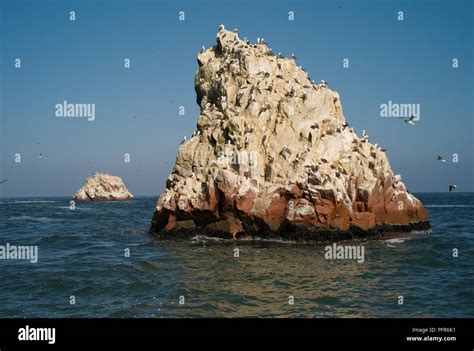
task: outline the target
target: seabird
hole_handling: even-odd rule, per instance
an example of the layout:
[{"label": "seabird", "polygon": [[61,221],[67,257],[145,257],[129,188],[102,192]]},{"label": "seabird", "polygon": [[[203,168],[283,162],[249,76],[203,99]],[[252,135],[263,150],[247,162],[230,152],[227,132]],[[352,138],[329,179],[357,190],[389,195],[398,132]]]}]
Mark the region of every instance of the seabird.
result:
[{"label": "seabird", "polygon": [[0,184],[4,183],[9,179],[7,178],[3,179],[5,180],[0,181]]},{"label": "seabird", "polygon": [[293,53],[291,56],[292,59],[296,61],[297,59],[296,55]]},{"label": "seabird", "polygon": [[328,85],[326,81],[325,80],[321,80],[321,83],[320,83],[322,87],[327,87]]},{"label": "seabird", "polygon": [[415,123],[414,119],[416,118],[412,115],[410,117],[404,120],[404,122],[410,125],[414,125]]},{"label": "seabird", "polygon": [[181,143],[180,144],[180,145],[186,142],[186,137],[185,135]]},{"label": "seabird", "polygon": [[362,140],[363,138],[362,142],[367,142],[368,140],[368,136],[365,131],[364,129],[363,131],[363,136]]},{"label": "seabird", "polygon": [[453,184],[450,184],[448,185],[450,193],[451,191],[456,189],[457,187],[457,186]]},{"label": "seabird", "polygon": [[225,27],[222,23],[219,27],[219,31],[222,30],[226,29],[225,28]]},{"label": "seabird", "polygon": [[446,161],[442,156],[438,155],[437,154],[436,160],[443,162],[447,162]]},{"label": "seabird", "polygon": [[204,44],[201,49],[200,53],[204,53],[205,51],[206,50]]},{"label": "seabird", "polygon": [[41,152],[40,152],[38,156],[39,159],[40,157],[40,160],[43,156]]}]

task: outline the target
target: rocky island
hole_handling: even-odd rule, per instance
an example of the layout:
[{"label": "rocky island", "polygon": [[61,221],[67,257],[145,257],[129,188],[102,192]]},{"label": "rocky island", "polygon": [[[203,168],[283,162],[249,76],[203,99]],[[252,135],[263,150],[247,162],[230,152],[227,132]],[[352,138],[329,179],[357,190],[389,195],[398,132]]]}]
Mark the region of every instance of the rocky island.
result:
[{"label": "rocky island", "polygon": [[79,189],[74,196],[72,200],[79,201],[109,201],[132,200],[134,197],[128,190],[120,177],[110,175],[102,173],[95,173],[94,176],[90,177],[85,181],[84,186]]},{"label": "rocky island", "polygon": [[309,78],[307,72],[296,64],[296,57],[286,58],[280,54],[275,55],[262,39],[255,44],[239,38],[237,31],[228,31],[222,25],[217,34],[217,45],[201,52],[197,58],[199,67],[195,77],[195,88],[200,111],[196,130],[191,138],[181,142],[173,171],[167,180],[165,190],[158,200],[152,221],[150,232],[162,238],[176,238],[199,234],[229,238],[255,237],[288,239],[302,241],[341,239],[358,235],[380,234],[386,231],[402,231],[421,230],[429,228],[426,211],[420,201],[408,192],[399,175],[393,173],[384,150],[369,142],[367,135],[359,137],[346,121],[338,92],[330,90],[326,82],[316,83]]}]

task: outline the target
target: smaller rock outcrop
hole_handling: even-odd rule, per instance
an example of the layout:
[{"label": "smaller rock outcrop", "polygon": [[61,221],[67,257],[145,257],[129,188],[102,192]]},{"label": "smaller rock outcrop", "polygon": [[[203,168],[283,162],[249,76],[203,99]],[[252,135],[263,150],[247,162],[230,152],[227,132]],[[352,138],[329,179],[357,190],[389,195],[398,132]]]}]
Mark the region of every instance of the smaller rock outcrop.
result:
[{"label": "smaller rock outcrop", "polygon": [[74,196],[73,199],[77,201],[109,201],[132,200],[134,197],[128,190],[120,177],[110,175],[101,173],[94,173],[96,174],[85,181],[84,186],[79,189]]}]

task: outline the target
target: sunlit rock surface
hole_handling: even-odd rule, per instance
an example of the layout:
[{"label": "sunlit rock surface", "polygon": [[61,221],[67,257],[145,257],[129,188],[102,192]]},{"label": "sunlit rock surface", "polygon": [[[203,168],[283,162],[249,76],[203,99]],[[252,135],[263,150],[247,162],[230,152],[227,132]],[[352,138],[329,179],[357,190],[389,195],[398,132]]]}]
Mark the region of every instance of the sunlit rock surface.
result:
[{"label": "sunlit rock surface", "polygon": [[74,196],[73,199],[77,201],[101,201],[124,200],[129,200],[133,199],[133,195],[128,190],[120,177],[110,175],[101,173],[97,173],[85,181],[84,186],[80,188]]}]

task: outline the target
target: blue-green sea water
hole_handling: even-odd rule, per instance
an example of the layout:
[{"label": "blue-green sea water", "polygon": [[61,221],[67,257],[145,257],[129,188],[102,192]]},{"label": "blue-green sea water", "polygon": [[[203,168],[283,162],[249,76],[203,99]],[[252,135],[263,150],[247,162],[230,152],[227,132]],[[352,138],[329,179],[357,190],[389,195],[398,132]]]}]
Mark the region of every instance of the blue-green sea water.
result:
[{"label": "blue-green sea water", "polygon": [[[304,244],[262,241],[239,242],[195,239],[184,241],[157,241],[147,234],[157,197],[143,197],[127,202],[98,202],[78,203],[75,210],[69,209],[69,198],[0,198],[0,245],[38,245],[38,263],[21,260],[0,260],[0,317],[268,317],[474,317],[474,206],[473,193],[417,194],[427,209],[432,228],[429,232],[388,235],[380,239],[360,240],[340,244],[365,246],[365,263],[358,263],[354,260],[326,260],[324,244]],[[234,257],[235,248],[239,248],[239,257]],[[458,249],[458,257],[453,257],[453,249]]]}]

